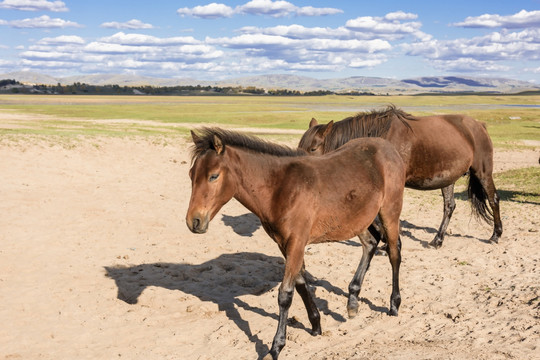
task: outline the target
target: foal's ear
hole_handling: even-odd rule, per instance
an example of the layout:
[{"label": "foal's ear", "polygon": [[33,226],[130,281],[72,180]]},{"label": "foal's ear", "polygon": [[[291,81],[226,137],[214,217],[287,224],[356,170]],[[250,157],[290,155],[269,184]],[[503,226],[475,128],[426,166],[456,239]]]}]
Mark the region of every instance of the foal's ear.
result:
[{"label": "foal's ear", "polygon": [[317,125],[318,125],[318,123],[316,119],[314,118],[312,118],[309,124],[309,128],[313,127]]},{"label": "foal's ear", "polygon": [[192,130],[191,129],[191,134],[193,142],[195,143],[199,142],[200,139],[198,135]]},{"label": "foal's ear", "polygon": [[334,123],[333,120],[331,121],[326,125],[323,133],[323,137],[326,137],[329,132],[330,132],[332,128]]},{"label": "foal's ear", "polygon": [[214,148],[218,155],[219,155],[224,151],[224,147],[221,139],[216,135],[214,135],[213,140],[213,142]]}]

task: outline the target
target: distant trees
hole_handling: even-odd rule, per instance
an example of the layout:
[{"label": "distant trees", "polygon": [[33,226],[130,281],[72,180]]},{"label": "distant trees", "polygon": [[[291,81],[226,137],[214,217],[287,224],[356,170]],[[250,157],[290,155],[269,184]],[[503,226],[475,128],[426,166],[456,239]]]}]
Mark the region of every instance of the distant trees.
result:
[{"label": "distant trees", "polygon": [[337,93],[327,90],[305,91],[282,89],[274,89],[268,90],[251,86],[246,87],[238,86],[227,86],[223,87],[213,86],[189,85],[175,86],[151,86],[147,85],[135,86],[105,85],[91,85],[78,82],[68,85],[59,83],[55,85],[24,85],[15,80],[6,79],[0,81],[0,93],[27,93],[38,94],[95,95],[165,95],[182,96],[211,95],[221,96],[230,95],[259,95],[282,96],[319,96],[336,94],[339,95],[373,95],[372,93],[356,92]]}]

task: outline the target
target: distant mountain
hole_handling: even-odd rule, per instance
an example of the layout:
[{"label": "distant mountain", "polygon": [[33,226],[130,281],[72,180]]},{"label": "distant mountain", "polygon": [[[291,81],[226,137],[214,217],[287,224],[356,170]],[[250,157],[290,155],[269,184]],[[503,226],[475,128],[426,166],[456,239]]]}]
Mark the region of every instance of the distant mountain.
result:
[{"label": "distant mountain", "polygon": [[529,90],[540,90],[540,86],[528,82],[501,78],[485,78],[448,76],[422,77],[402,80],[376,77],[358,77],[319,79],[304,76],[281,74],[240,77],[217,81],[204,81],[188,78],[160,78],[148,77],[125,74],[101,74],[55,78],[50,76],[31,72],[13,72],[5,74],[0,74],[0,79],[13,79],[25,84],[36,84],[55,85],[59,83],[66,85],[77,83],[83,83],[91,85],[148,86],[182,86],[193,85],[226,87],[227,86],[256,87],[268,90],[277,89],[285,89],[301,91],[308,91],[327,90],[337,92],[346,92],[350,91],[363,92],[371,92],[377,94],[400,94],[469,92],[514,93]]}]

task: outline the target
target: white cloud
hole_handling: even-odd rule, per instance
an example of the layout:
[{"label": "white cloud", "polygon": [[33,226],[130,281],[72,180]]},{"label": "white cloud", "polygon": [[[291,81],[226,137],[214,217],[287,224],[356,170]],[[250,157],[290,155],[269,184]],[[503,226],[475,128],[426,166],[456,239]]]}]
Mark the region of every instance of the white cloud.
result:
[{"label": "white cloud", "polygon": [[197,6],[193,8],[181,8],[176,11],[181,16],[190,16],[200,18],[209,19],[213,19],[226,17],[230,17],[234,14],[234,10],[230,7],[224,4],[212,3],[207,5],[201,6]]},{"label": "white cloud", "polygon": [[180,37],[160,38],[153,36],[141,34],[127,34],[123,32],[119,32],[109,37],[104,37],[100,39],[101,42],[108,43],[128,45],[145,46],[167,46],[187,44],[199,44],[202,42],[190,36],[188,37]]},{"label": "white cloud", "polygon": [[271,0],[252,0],[248,2],[233,9],[233,8],[224,4],[214,3],[202,6],[197,6],[193,8],[184,7],[177,10],[177,13],[181,16],[188,16],[206,19],[213,19],[231,17],[236,14],[263,15],[275,17],[296,16],[321,16],[337,14],[344,11],[334,8],[318,8],[310,6],[299,7],[287,1],[279,0],[275,1]]},{"label": "white cloud", "polygon": [[314,27],[310,28],[300,25],[294,24],[292,25],[281,25],[269,28],[245,27],[239,29],[239,32],[250,34],[261,34],[282,36],[294,39],[326,38],[341,39],[345,39],[358,38],[358,35],[342,27],[335,29],[327,27],[324,28],[320,27]]},{"label": "white cloud", "polygon": [[410,13],[406,13],[402,11],[395,11],[397,12],[392,12],[385,15],[384,19],[391,21],[408,20],[413,20],[418,18],[417,14]]},{"label": "white cloud", "polygon": [[356,31],[367,31],[372,33],[385,34],[412,34],[418,31],[422,24],[419,22],[410,22],[402,23],[397,20],[389,21],[385,18],[366,16],[364,17],[360,17],[346,22],[346,27],[351,30]]},{"label": "white cloud", "polygon": [[82,27],[82,26],[74,22],[69,21],[58,18],[51,18],[46,15],[35,18],[26,18],[28,19],[10,21],[9,25],[15,28],[55,28],[78,27]]},{"label": "white cloud", "polygon": [[536,74],[540,74],[540,67],[536,67],[538,68],[530,68],[524,69],[524,71],[529,72],[535,73]]},{"label": "white cloud", "polygon": [[237,12],[245,14],[260,15],[266,15],[276,17],[281,17],[286,16],[294,12],[298,8],[294,5],[286,1],[258,0],[253,0],[237,8]]},{"label": "white cloud", "polygon": [[444,71],[455,72],[459,73],[472,72],[476,73],[481,72],[499,72],[508,71],[510,68],[507,66],[497,64],[493,61],[488,60],[484,61],[468,58],[459,58],[461,59],[449,60],[436,60],[431,63],[437,69]]},{"label": "white cloud", "polygon": [[532,27],[536,28],[540,27],[540,10],[530,11],[522,10],[519,12],[512,15],[503,16],[496,14],[486,14],[475,17],[468,17],[462,22],[452,24],[455,26],[473,28],[490,28],[499,27],[508,29],[517,28],[525,28]]},{"label": "white cloud", "polygon": [[105,28],[126,29],[152,29],[155,27],[152,25],[147,23],[143,23],[142,21],[135,19],[133,19],[126,22],[106,22],[100,25],[101,27]]},{"label": "white cloud", "polygon": [[300,16],[321,16],[342,13],[342,10],[333,8],[316,8],[311,6],[299,7],[289,2],[280,0],[276,1],[268,0],[252,0],[241,6],[237,7],[236,12],[244,14],[259,15],[266,15],[274,17],[281,17],[293,15]]},{"label": "white cloud", "polygon": [[367,68],[374,67],[383,63],[387,60],[384,56],[383,58],[369,59],[356,60],[356,59],[351,61],[348,66],[354,68]]},{"label": "white cloud", "polygon": [[205,44],[191,37],[181,37],[161,38],[138,34],[127,34],[120,32],[111,36],[93,40],[87,41],[77,36],[69,36],[47,37],[38,41],[27,50],[19,53],[21,59],[20,64],[30,69],[75,69],[79,72],[123,72],[127,69],[156,74],[160,72],[167,73],[184,69],[197,70],[214,67],[207,65],[224,56],[222,51],[209,44]]},{"label": "white cloud", "polygon": [[525,59],[532,60],[536,60],[540,59],[540,29],[531,29],[515,33],[501,33],[497,32],[481,37],[476,37],[469,39],[460,39],[445,41],[435,40],[403,45],[403,47],[409,55],[420,55],[430,59],[436,59],[453,60],[465,57],[469,58],[485,60],[520,60]]},{"label": "white cloud", "polygon": [[301,7],[296,10],[296,15],[299,16],[322,16],[338,14],[344,12],[340,9],[334,8],[315,8],[311,6],[307,6],[305,7]]},{"label": "white cloud", "polygon": [[68,10],[64,2],[60,1],[33,0],[32,0],[3,0],[0,4],[0,8],[16,10],[29,11],[44,11],[63,12]]},{"label": "white cloud", "polygon": [[49,38],[51,37],[44,38],[38,41],[37,44],[42,45],[54,45],[73,44],[77,44],[81,45],[85,43],[84,39],[78,36],[75,36],[63,35],[53,38]]}]

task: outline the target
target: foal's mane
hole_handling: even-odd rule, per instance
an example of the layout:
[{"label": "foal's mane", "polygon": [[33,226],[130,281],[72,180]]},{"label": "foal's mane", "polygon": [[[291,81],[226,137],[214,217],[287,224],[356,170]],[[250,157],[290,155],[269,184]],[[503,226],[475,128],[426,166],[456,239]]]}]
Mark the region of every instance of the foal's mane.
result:
[{"label": "foal's mane", "polygon": [[352,139],[362,137],[385,137],[393,123],[397,121],[403,124],[407,129],[412,130],[406,120],[415,120],[415,117],[392,105],[388,105],[385,109],[359,113],[354,116],[346,118],[340,121],[335,122],[330,132],[326,138],[324,151],[327,152],[340,147]]},{"label": "foal's mane", "polygon": [[208,128],[206,127],[199,130],[198,139],[192,147],[192,161],[209,150],[215,150],[214,145],[214,138],[217,136],[221,141],[224,147],[231,146],[237,147],[254,152],[259,153],[267,154],[280,157],[287,157],[306,156],[306,151],[299,149],[294,149],[281,145],[269,142],[253,136],[229,130],[225,130],[220,128]]}]

